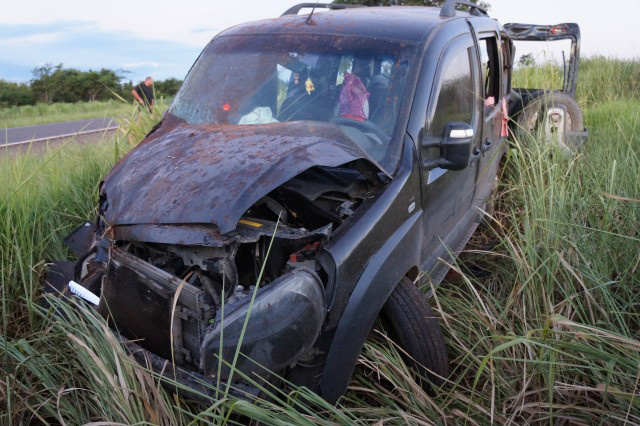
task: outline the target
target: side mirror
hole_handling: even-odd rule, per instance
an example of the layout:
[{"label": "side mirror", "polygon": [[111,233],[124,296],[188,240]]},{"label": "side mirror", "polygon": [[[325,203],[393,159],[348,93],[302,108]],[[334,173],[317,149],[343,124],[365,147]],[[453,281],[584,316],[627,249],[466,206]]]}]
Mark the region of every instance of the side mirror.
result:
[{"label": "side mirror", "polygon": [[450,122],[445,127],[444,136],[438,143],[429,143],[423,144],[424,148],[434,147],[440,149],[440,158],[428,161],[424,166],[429,169],[437,167],[450,170],[462,170],[468,167],[471,161],[474,136],[474,130],[469,124],[461,122]]}]

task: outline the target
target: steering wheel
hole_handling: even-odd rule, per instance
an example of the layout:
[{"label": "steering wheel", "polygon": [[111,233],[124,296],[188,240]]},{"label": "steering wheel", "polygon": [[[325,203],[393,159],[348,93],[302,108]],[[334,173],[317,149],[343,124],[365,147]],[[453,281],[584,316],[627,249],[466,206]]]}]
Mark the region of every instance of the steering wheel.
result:
[{"label": "steering wheel", "polygon": [[389,137],[380,127],[373,122],[369,120],[363,121],[359,121],[343,117],[338,116],[331,119],[330,122],[339,125],[348,126],[353,127],[365,133],[372,133],[378,137],[383,144],[388,141]]}]

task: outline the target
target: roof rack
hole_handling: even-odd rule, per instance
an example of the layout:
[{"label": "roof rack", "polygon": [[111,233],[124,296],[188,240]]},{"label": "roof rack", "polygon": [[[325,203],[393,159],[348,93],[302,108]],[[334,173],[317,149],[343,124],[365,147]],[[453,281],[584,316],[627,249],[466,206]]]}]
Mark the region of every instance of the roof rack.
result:
[{"label": "roof rack", "polygon": [[457,5],[462,5],[470,7],[470,13],[475,16],[488,16],[487,10],[479,6],[475,3],[473,3],[467,0],[447,0],[445,4],[442,6],[440,14],[441,17],[456,17],[456,9],[455,9]]},{"label": "roof rack", "polygon": [[360,7],[364,6],[360,5],[336,4],[318,3],[300,3],[290,8],[284,12],[281,16],[292,15],[297,15],[301,9],[308,8],[324,8],[332,10],[337,10],[351,8]]}]

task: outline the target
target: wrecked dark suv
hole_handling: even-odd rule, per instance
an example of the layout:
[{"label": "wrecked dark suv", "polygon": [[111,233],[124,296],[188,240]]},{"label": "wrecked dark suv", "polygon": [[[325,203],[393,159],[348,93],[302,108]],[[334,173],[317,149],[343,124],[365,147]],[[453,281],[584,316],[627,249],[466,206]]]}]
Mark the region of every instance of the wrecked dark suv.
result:
[{"label": "wrecked dark suv", "polygon": [[[448,270],[451,257],[469,240],[490,200],[505,143],[512,57],[510,38],[503,28],[478,8],[456,13],[456,1],[448,1],[442,9],[418,7],[362,8],[317,4],[317,8],[343,9],[298,17],[299,5],[278,18],[233,27],[213,39],[198,58],[162,122],[108,174],[100,188],[99,218],[75,231],[66,241],[79,258],[76,263],[54,263],[48,283],[60,289],[68,284],[70,291],[93,303],[138,359],[194,387],[231,379],[237,392],[253,392],[243,375],[271,380],[278,376],[313,389],[332,402],[345,391],[366,338],[378,318],[431,384],[441,384],[449,372],[443,336],[424,294],[414,283],[420,275],[437,284]],[[236,362],[239,373],[230,378],[230,365],[239,344],[241,354]],[[177,369],[165,369],[165,362],[173,362]],[[238,344],[250,310],[243,341]]]}]

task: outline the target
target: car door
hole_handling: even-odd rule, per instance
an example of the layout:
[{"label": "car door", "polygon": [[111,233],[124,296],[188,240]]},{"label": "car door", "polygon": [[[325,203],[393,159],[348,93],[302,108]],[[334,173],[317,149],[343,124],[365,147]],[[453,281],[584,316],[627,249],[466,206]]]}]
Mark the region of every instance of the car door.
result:
[{"label": "car door", "polygon": [[504,116],[502,112],[503,108],[504,86],[502,69],[503,63],[502,45],[497,31],[493,30],[489,31],[477,31],[478,58],[480,62],[481,80],[482,86],[481,90],[483,114],[480,149],[481,153],[479,164],[476,191],[474,205],[484,209],[494,187],[504,140],[501,134]]},{"label": "car door", "polygon": [[426,167],[431,162],[439,157],[441,151],[437,148],[422,148],[423,182],[423,208],[425,212],[425,234],[423,242],[423,269],[434,274],[438,257],[445,257],[448,251],[456,249],[471,224],[469,220],[478,169],[478,152],[480,141],[479,129],[482,116],[480,99],[477,95],[480,89],[478,64],[476,48],[471,34],[467,33],[454,39],[445,49],[439,60],[427,111],[425,124],[422,133],[422,145],[428,145],[443,139],[446,124],[452,122],[463,122],[471,125],[475,132],[474,147],[475,155],[467,169],[457,171]]}]

